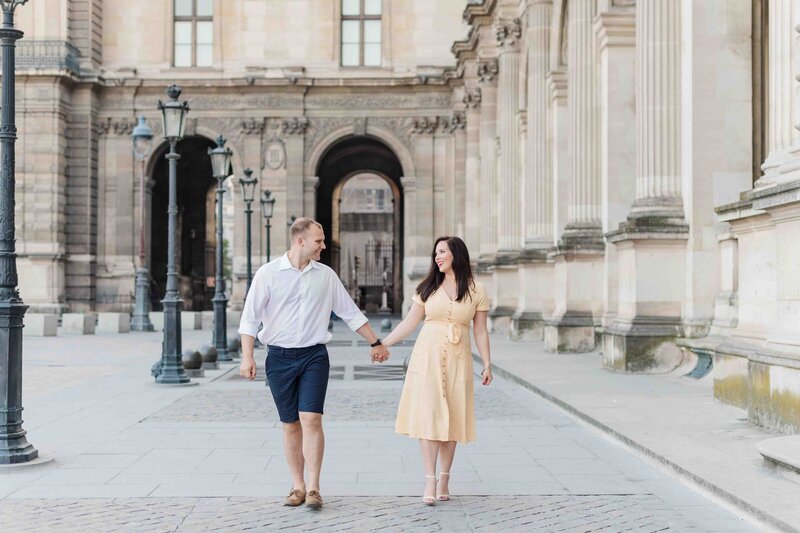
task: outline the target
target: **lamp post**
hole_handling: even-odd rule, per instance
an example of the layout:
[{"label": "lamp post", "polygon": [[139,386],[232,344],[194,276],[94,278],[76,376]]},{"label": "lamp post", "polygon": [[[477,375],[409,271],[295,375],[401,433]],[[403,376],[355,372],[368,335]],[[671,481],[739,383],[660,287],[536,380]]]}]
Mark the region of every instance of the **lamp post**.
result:
[{"label": "lamp post", "polygon": [[223,200],[225,191],[223,187],[224,180],[228,176],[232,154],[231,148],[225,148],[226,139],[220,134],[216,139],[217,147],[208,150],[212,165],[213,174],[217,181],[216,193],[217,197],[216,237],[216,269],[215,292],[213,299],[214,319],[213,343],[218,353],[218,361],[229,362],[233,360],[227,353],[227,323],[226,310],[228,300],[225,293],[225,282],[223,270]]},{"label": "lamp post", "polygon": [[243,170],[245,177],[239,179],[239,183],[242,191],[242,196],[245,203],[246,227],[246,248],[247,260],[246,258],[247,287],[246,294],[248,293],[252,282],[252,234],[251,229],[252,203],[255,198],[255,190],[258,180],[252,176],[254,170],[247,168]]},{"label": "lamp post", "polygon": [[274,205],[276,200],[272,195],[271,191],[266,190],[262,192],[260,201],[262,210],[262,215],[265,220],[266,236],[266,258],[268,263],[270,260],[271,245],[270,241],[271,219],[273,215]]},{"label": "lamp post", "polygon": [[25,439],[26,432],[22,427],[22,332],[24,315],[28,307],[21,300],[17,287],[18,281],[15,246],[15,142],[16,138],[15,113],[15,42],[23,36],[23,32],[14,28],[14,10],[19,5],[23,5],[28,0],[0,0],[3,18],[0,28],[0,46],[2,50],[2,109],[0,113],[0,464],[16,464],[28,462],[38,457],[38,451]]},{"label": "lamp post", "polygon": [[139,264],[136,270],[135,289],[135,307],[130,330],[137,331],[154,331],[154,327],[149,318],[150,304],[149,296],[150,282],[150,275],[146,265],[145,238],[145,174],[144,170],[145,162],[151,151],[153,135],[152,131],[146,123],[144,116],[140,116],[138,124],[132,131],[133,151],[134,157],[140,163],[139,180],[140,225],[139,232]]},{"label": "lamp post", "polygon": [[176,85],[172,85],[166,90],[170,100],[166,103],[159,101],[158,106],[162,113],[164,137],[169,142],[170,150],[166,157],[169,167],[168,243],[167,280],[165,297],[162,301],[164,313],[164,323],[161,365],[155,382],[166,384],[183,384],[191,382],[183,368],[181,360],[181,309],[182,301],[180,297],[176,261],[176,233],[178,209],[177,204],[177,162],[180,156],[176,151],[176,145],[183,137],[186,114],[189,110],[188,102],[178,102],[182,89]]}]

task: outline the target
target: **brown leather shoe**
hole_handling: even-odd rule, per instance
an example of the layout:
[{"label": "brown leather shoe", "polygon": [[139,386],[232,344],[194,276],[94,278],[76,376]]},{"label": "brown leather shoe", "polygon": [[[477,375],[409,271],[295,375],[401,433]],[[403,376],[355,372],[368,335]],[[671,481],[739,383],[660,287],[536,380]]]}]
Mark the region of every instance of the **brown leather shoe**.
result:
[{"label": "brown leather shoe", "polygon": [[305,491],[297,489],[292,489],[287,497],[284,501],[283,505],[286,506],[296,507],[302,505],[306,500],[307,495]]},{"label": "brown leather shoe", "polygon": [[307,493],[306,499],[306,503],[307,507],[317,510],[322,508],[323,505],[323,501],[320,494],[318,490],[312,490]]}]

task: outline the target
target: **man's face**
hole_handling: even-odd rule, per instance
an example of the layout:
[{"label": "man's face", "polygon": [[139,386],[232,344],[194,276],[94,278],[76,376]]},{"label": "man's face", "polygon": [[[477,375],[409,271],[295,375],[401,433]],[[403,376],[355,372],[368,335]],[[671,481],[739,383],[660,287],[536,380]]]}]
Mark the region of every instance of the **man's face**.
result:
[{"label": "man's face", "polygon": [[301,244],[303,252],[303,255],[306,259],[318,261],[320,260],[321,253],[326,247],[324,243],[324,233],[322,229],[315,225],[313,225],[306,230],[301,238]]}]

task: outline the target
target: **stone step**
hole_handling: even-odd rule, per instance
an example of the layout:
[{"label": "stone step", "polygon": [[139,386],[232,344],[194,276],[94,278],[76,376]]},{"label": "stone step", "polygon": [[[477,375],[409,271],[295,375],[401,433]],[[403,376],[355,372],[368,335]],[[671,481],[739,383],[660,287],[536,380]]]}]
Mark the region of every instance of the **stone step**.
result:
[{"label": "stone step", "polygon": [[795,482],[800,483],[800,435],[792,435],[768,439],[757,444],[757,449],[762,456],[767,467],[786,478]]}]

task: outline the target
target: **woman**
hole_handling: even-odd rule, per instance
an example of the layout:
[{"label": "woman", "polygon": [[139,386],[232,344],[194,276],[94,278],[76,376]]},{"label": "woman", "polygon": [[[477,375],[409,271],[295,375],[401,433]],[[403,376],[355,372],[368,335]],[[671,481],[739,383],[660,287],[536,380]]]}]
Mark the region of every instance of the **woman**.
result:
[{"label": "woman", "polygon": [[[436,240],[429,273],[417,288],[408,314],[383,342],[387,347],[396,344],[414,331],[421,320],[425,321],[416,341],[409,363],[397,415],[396,432],[420,440],[426,481],[423,502],[428,505],[449,500],[449,478],[457,442],[465,443],[475,440],[475,423],[473,399],[473,368],[468,324],[473,321],[475,340],[483,363],[482,384],[489,385],[492,380],[487,322],[488,300],[484,287],[473,279],[467,247],[459,237],[441,237]],[[435,474],[438,459],[441,469],[438,478]]]}]

